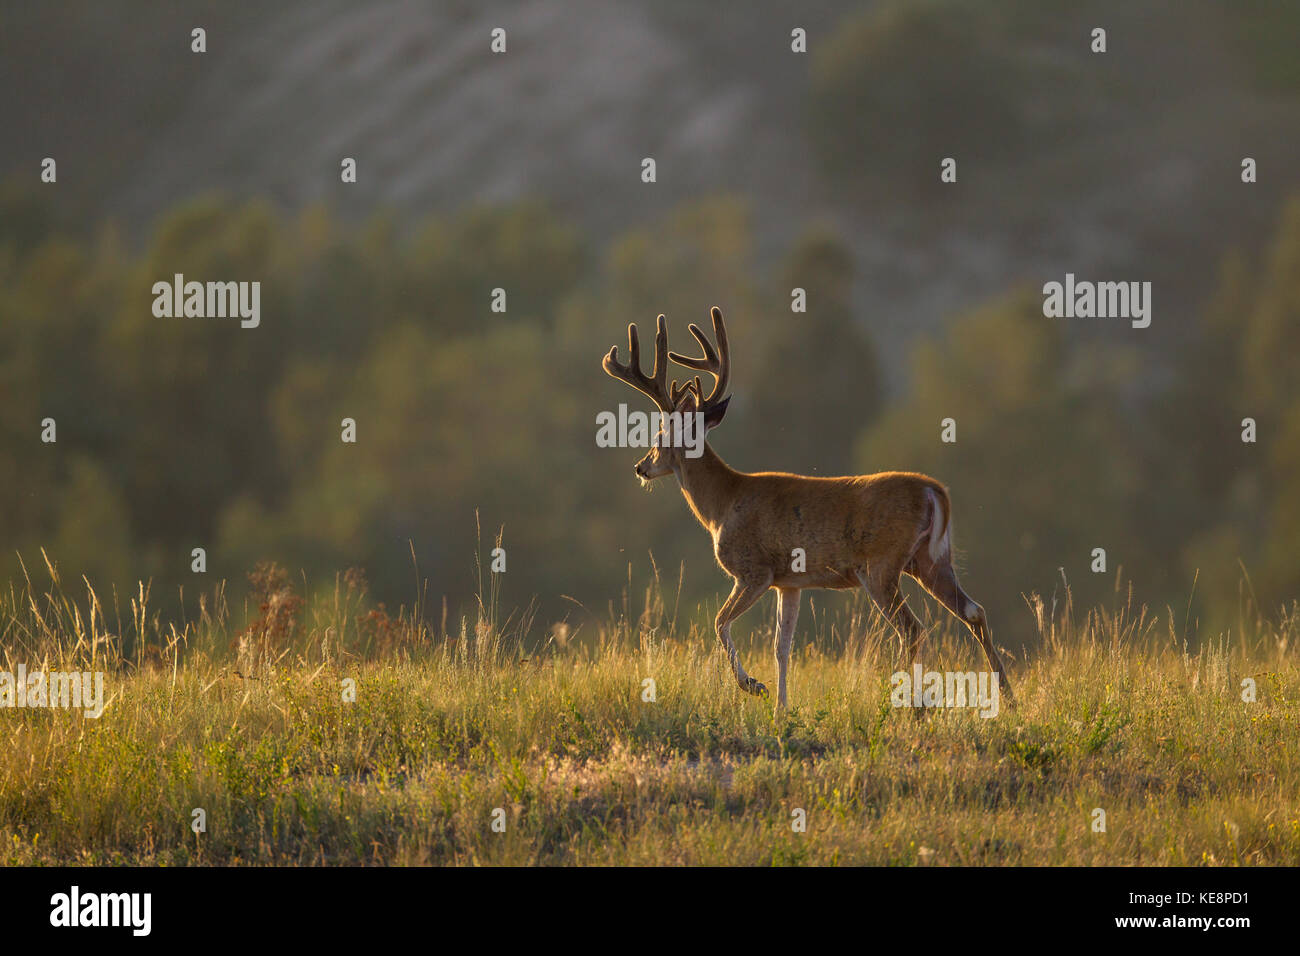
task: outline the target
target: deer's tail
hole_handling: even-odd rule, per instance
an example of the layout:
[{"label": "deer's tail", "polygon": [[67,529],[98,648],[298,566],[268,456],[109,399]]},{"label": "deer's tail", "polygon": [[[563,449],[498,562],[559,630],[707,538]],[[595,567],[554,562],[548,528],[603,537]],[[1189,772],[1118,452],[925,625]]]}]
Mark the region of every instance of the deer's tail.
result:
[{"label": "deer's tail", "polygon": [[927,486],[926,493],[931,506],[931,520],[928,536],[928,552],[932,561],[938,562],[951,556],[951,505],[946,489],[936,483]]}]

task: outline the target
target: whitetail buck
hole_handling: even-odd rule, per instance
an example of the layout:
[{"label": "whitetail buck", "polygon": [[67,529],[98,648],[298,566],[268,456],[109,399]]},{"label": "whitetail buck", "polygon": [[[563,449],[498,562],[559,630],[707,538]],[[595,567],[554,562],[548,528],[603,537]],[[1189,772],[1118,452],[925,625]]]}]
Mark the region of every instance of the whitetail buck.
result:
[{"label": "whitetail buck", "polygon": [[[712,537],[717,562],[734,580],[732,591],[715,618],[716,631],[741,690],[766,697],[766,687],[745,672],[730,635],[731,624],[771,588],[778,591],[775,650],[778,672],[778,709],[787,705],[787,671],[802,589],[863,587],[905,643],[911,661],[916,662],[925,632],[899,591],[900,576],[907,572],[971,630],[997,674],[1001,692],[1011,701],[1011,690],[1002,661],[992,643],[983,608],[961,589],[951,562],[951,504],[945,487],[933,478],[917,473],[889,472],[849,477],[809,477],[778,472],[744,473],[732,469],[704,442],[699,457],[689,457],[683,435],[673,434],[690,417],[701,411],[706,432],[721,423],[730,400],[726,393],[730,371],[729,347],[721,310],[711,309],[717,350],[696,324],[689,327],[705,353],[697,359],[669,351],[664,315],[658,315],[653,373],[647,377],[641,368],[636,324],[628,325],[629,363],[619,365],[616,346],[602,359],[605,372],[650,397],[665,415],[653,448],[634,467],[643,483],[673,473],[691,510]],[[667,361],[711,374],[715,381],[709,397],[704,398],[699,376],[681,386],[667,383]],[[806,570],[793,571],[795,548],[803,549]]]}]

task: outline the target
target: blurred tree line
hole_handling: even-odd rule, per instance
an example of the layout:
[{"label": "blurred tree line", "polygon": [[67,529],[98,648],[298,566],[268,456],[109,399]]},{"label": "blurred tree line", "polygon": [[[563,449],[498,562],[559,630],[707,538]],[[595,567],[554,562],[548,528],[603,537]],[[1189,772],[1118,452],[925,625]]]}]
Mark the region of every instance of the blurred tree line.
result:
[{"label": "blurred tree line", "polygon": [[[880,360],[849,306],[853,260],[832,229],[813,225],[773,269],[755,262],[744,204],[727,198],[692,203],[595,251],[581,233],[538,203],[466,211],[401,233],[387,215],[350,230],[318,207],[289,218],[264,205],[203,198],[175,211],[132,253],[109,225],[89,240],[33,227],[29,196],[9,189],[0,208],[0,513],[9,579],[45,547],[72,581],[84,573],[102,592],[152,578],[155,594],[193,593],[269,559],[305,572],[308,590],[332,587],[336,570],[365,566],[378,597],[409,604],[426,578],[428,600],[465,610],[476,586],[475,559],[504,527],[507,602],[539,597],[545,615],[604,613],[657,570],[672,595],[684,561],[683,610],[726,591],[705,538],[668,481],[643,491],[631,472],[639,451],[595,447],[596,412],[648,403],[600,371],[601,352],[624,340],[626,324],[666,312],[675,345],[689,346],[685,325],[721,305],[734,343],[733,413],[713,444],[736,468],[829,474],[905,468],[931,472],[951,486],[966,581],[1012,641],[1028,624],[1022,594],[1075,588],[1076,603],[1109,602],[1119,570],[1143,603],[1184,607],[1199,576],[1193,612],[1230,622],[1238,611],[1243,564],[1260,605],[1269,612],[1297,596],[1300,505],[1291,485],[1300,453],[1300,198],[1286,208],[1264,255],[1226,254],[1217,291],[1177,355],[1146,355],[1136,335],[1075,341],[1067,323],[1043,318],[1038,289],[1013,290],[915,345],[906,393],[887,401],[881,390]],[[154,318],[150,286],[178,272],[196,278],[261,280],[262,325],[249,331],[228,320]],[[190,572],[192,548],[208,551],[207,576]],[[807,313],[790,311],[792,286],[807,290]],[[357,443],[341,442],[341,419],[357,420]],[[57,443],[40,442],[44,418],[57,421]],[[940,441],[941,420],[956,420],[957,442]],[[1107,574],[1091,571],[1096,547],[1107,550]],[[491,311],[493,288],[506,289],[506,312]],[[1258,442],[1242,442],[1243,418],[1255,420]],[[1153,362],[1171,372],[1152,387]]]}]

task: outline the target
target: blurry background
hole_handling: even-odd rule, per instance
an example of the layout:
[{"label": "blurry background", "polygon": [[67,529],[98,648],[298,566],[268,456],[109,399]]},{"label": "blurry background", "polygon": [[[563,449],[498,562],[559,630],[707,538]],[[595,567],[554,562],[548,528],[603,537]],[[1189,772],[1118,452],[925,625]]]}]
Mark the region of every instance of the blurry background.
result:
[{"label": "blurry background", "polygon": [[[102,594],[150,578],[156,595],[194,594],[271,559],[330,589],[337,570],[364,566],[375,595],[395,605],[415,598],[412,544],[430,601],[465,608],[477,585],[474,556],[504,526],[506,603],[539,602],[541,623],[606,611],[651,579],[651,556],[685,608],[709,616],[728,589],[704,535],[669,481],[644,492],[631,471],[641,451],[595,447],[596,412],[649,403],[600,371],[601,353],[665,311],[676,348],[691,349],[685,325],[722,306],[733,340],[735,401],[712,445],[737,469],[827,473],[926,470],[951,486],[965,587],[988,607],[998,640],[1013,645],[1032,631],[1023,595],[1074,589],[1076,605],[1116,602],[1116,573],[1139,601],[1210,628],[1235,622],[1245,592],[1274,614],[1298,596],[1300,421],[1300,5],[1267,1],[969,0],[704,4],[682,0],[574,0],[570,2],[67,2],[3,6],[0,39],[0,576],[12,580],[46,548],[67,579],[86,574]],[[262,323],[153,318],[151,285],[179,271],[189,279],[262,281]],[[1153,322],[1043,318],[1041,285],[1069,272],[1083,279],[1153,282]],[[190,550],[207,548],[208,576],[190,573]],[[1091,27],[1106,27],[1108,53],[1089,52]],[[938,182],[944,156],[958,159],[958,183]],[[342,417],[357,419],[358,444],[339,442]],[[357,158],[358,183],[340,183],[341,158]],[[58,184],[38,181],[45,156],[58,160]],[[58,444],[39,442],[44,417],[58,420]],[[507,29],[508,53],[489,52],[492,28]],[[958,442],[939,442],[942,418],[958,420]],[[206,28],[208,53],[190,52],[192,27]],[[792,28],[807,30],[808,54],[790,52]],[[1107,549],[1108,573],[1089,572],[1094,547]],[[790,312],[793,286],[807,289],[808,312]],[[1259,183],[1240,182],[1245,156],[1258,161]],[[1258,421],[1258,444],[1240,441],[1245,416]],[[507,290],[508,312],[490,311],[492,288]],[[657,183],[641,183],[642,158],[656,159]]]}]

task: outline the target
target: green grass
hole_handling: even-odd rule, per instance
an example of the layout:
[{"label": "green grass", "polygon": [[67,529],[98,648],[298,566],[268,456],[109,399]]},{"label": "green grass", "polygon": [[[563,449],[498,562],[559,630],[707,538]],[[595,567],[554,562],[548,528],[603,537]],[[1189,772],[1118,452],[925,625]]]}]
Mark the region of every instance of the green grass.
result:
[{"label": "green grass", "polygon": [[[98,721],[67,710],[0,710],[0,862],[7,864],[871,864],[886,865],[1041,864],[1299,864],[1300,855],[1300,683],[1294,622],[1252,624],[1193,651],[1163,622],[1123,612],[1044,622],[1040,645],[1011,664],[1020,706],[989,720],[957,710],[915,717],[888,704],[896,647],[874,623],[806,618],[797,636],[788,715],[735,689],[710,631],[673,622],[657,595],[593,633],[553,632],[542,648],[523,654],[527,618],[500,621],[488,601],[477,620],[436,627],[406,612],[393,619],[368,603],[363,583],[341,581],[334,594],[301,606],[284,578],[264,574],[247,633],[232,624],[219,592],[189,624],[162,622],[139,593],[111,631],[92,591],[74,601],[56,580],[44,592],[25,581],[0,600],[0,669],[103,669],[110,703]],[[750,672],[773,685],[768,601],[736,630],[756,637],[741,655]],[[970,638],[939,632],[924,655],[926,668],[981,668]],[[1248,675],[1259,683],[1258,703],[1242,703],[1239,684]],[[193,808],[206,810],[207,832],[190,831]],[[1093,808],[1106,812],[1106,833],[1092,832]],[[642,701],[644,679],[656,681],[657,701]],[[344,702],[343,679],[356,680],[356,702]],[[806,811],[806,833],[791,829],[794,810]],[[497,809],[506,832],[491,827]]]}]

